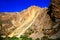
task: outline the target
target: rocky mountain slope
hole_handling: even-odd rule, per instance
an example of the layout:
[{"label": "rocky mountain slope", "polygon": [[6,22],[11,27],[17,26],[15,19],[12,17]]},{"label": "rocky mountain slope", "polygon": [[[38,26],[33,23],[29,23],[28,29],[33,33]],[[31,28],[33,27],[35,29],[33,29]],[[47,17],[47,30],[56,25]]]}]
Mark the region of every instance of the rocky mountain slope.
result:
[{"label": "rocky mountain slope", "polygon": [[[17,12],[13,13],[15,12],[11,13],[13,12],[7,13],[9,12],[0,13],[1,17],[1,19],[0,19],[2,23],[2,24],[1,28],[0,33],[6,35],[10,37],[20,35],[18,37],[24,33],[25,33],[26,30],[31,27],[32,29],[37,28],[35,29],[39,30],[39,33],[42,33],[42,29],[48,27],[52,26],[51,25],[51,21],[49,15],[47,13],[47,8],[41,8],[37,6],[33,6],[29,7],[29,8],[24,10],[21,12]],[[38,27],[35,27],[36,26]],[[32,37],[32,36],[31,35],[31,37]]]}]

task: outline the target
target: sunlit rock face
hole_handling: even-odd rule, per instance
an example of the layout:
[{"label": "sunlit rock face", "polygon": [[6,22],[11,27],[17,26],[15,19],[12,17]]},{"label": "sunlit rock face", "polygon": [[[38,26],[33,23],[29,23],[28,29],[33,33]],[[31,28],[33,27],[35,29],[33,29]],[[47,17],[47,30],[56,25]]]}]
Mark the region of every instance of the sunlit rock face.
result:
[{"label": "sunlit rock face", "polygon": [[[50,29],[52,26],[52,22],[49,15],[47,13],[47,9],[44,9],[42,14],[39,14],[37,18],[36,18],[34,22],[31,26],[25,33],[24,35],[26,35],[33,38],[34,39],[43,37],[44,36],[43,32],[44,34],[43,29]],[[29,32],[30,31],[33,33],[29,34],[28,35]],[[32,32],[33,30],[34,32]],[[47,32],[48,32],[48,31],[47,30]]]},{"label": "sunlit rock face", "polygon": [[[41,33],[42,35],[42,30],[43,28],[47,28],[51,27],[51,21],[49,15],[47,13],[47,8],[41,8],[37,6],[32,6],[30,7],[29,8],[24,10],[20,12],[8,12],[0,13],[0,17],[2,18],[0,18],[2,26],[1,25],[0,33],[6,35],[10,37],[14,36],[20,37],[24,32],[25,34],[25,32],[28,28],[32,28],[32,29],[36,28],[39,33],[36,33],[35,37],[34,34],[30,35],[30,37],[34,37],[35,38],[37,34],[38,38],[40,36],[39,34]],[[35,24],[36,26],[37,27],[34,26]],[[18,35],[19,35],[20,36],[18,36]],[[38,36],[38,35],[39,35],[39,36]]]}]

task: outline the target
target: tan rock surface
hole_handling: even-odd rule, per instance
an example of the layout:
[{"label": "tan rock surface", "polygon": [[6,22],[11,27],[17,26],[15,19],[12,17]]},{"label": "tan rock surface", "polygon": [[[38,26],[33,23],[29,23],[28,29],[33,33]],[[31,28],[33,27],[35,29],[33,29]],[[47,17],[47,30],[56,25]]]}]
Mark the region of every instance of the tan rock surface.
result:
[{"label": "tan rock surface", "polygon": [[[18,37],[24,33],[27,29],[31,27],[36,28],[38,29],[39,33],[42,32],[42,29],[48,27],[52,26],[51,25],[51,21],[49,15],[47,15],[47,8],[41,8],[36,6],[33,6],[29,7],[29,8],[22,11],[23,12],[19,12],[11,13],[13,12],[7,13],[9,12],[2,13],[0,14],[2,18],[0,20],[2,20],[2,30],[0,31],[2,35],[3,34],[4,34],[10,37],[20,35]],[[36,25],[37,25],[37,27],[33,26]],[[31,35],[31,37],[32,37],[32,36]]]}]

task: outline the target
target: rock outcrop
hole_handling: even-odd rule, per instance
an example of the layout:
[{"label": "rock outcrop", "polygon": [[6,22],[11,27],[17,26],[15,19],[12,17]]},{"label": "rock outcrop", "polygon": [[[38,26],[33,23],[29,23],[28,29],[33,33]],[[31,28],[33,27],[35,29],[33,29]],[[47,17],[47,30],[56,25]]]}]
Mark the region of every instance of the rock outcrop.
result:
[{"label": "rock outcrop", "polygon": [[[20,37],[23,33],[25,33],[26,30],[30,28],[34,29],[32,30],[37,29],[38,33],[39,32],[38,34],[37,32],[35,36],[33,35],[35,34],[30,35],[30,37],[34,37],[34,39],[36,35],[38,35],[40,33],[40,35],[42,33],[42,29],[45,28],[50,28],[51,26],[51,21],[49,15],[47,13],[47,8],[41,8],[36,6],[33,6],[29,7],[29,8],[24,10],[21,12],[12,12],[14,13],[10,12],[11,13],[8,12],[0,13],[1,18],[0,19],[2,23],[2,24],[1,28],[0,33],[6,35],[10,37],[15,36]],[[19,36],[17,36],[17,35],[18,35]]]},{"label": "rock outcrop", "polygon": [[55,18],[60,18],[60,0],[52,0],[52,1],[51,5],[52,4],[51,6],[52,8],[51,7],[53,15]]}]

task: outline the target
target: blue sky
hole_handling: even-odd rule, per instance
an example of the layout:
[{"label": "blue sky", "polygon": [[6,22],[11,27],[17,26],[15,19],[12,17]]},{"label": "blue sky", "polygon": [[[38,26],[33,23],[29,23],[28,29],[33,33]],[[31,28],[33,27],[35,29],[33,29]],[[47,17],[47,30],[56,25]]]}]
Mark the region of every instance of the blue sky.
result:
[{"label": "blue sky", "polygon": [[0,12],[19,12],[33,5],[34,5],[44,8],[45,7],[49,8],[48,7],[50,3],[50,0],[0,0]]}]

